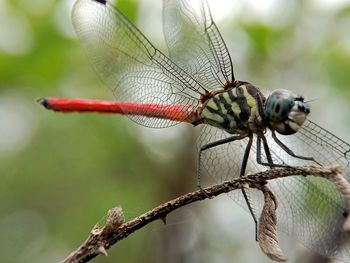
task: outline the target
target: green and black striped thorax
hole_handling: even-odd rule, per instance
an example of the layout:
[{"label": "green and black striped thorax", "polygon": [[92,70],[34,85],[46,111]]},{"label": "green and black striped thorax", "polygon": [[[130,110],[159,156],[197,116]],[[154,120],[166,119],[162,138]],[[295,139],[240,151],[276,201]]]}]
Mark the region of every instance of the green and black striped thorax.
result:
[{"label": "green and black striped thorax", "polygon": [[246,82],[234,82],[232,87],[219,89],[213,93],[212,97],[210,97],[205,101],[203,103],[201,114],[202,123],[204,123],[223,129],[229,133],[245,135],[257,132],[258,130],[262,131],[266,129],[266,125],[264,121],[264,117],[263,106],[266,100],[264,96],[258,88]]},{"label": "green and black striped thorax", "polygon": [[310,112],[310,107],[302,96],[293,94],[291,91],[282,89],[275,90],[266,98],[258,88],[247,82],[235,81],[220,88],[212,91],[204,96],[201,107],[200,106],[198,120],[195,125],[201,123],[208,124],[224,130],[232,134],[248,135],[252,133],[263,132],[268,128],[284,135],[290,135],[296,133],[303,124]]}]

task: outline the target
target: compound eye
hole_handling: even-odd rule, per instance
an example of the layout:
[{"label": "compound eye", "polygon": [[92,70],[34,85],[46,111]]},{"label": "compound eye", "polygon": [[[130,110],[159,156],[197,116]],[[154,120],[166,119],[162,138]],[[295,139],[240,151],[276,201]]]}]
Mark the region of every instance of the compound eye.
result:
[{"label": "compound eye", "polygon": [[275,110],[275,114],[279,120],[285,120],[287,118],[290,111],[294,104],[294,103],[287,100],[282,100],[277,103],[276,104]]},{"label": "compound eye", "polygon": [[278,132],[285,135],[292,134],[298,131],[301,126],[304,122],[307,116],[310,112],[310,107],[307,102],[305,102],[303,97],[294,95],[291,91],[280,89],[272,92],[268,97],[264,106],[264,113],[267,121],[269,121],[272,128]]},{"label": "compound eye", "polygon": [[269,121],[276,122],[282,122],[288,118],[288,115],[290,111],[294,105],[295,101],[294,100],[290,98],[290,94],[288,91],[284,90],[276,90],[268,97],[265,106],[265,115]]}]

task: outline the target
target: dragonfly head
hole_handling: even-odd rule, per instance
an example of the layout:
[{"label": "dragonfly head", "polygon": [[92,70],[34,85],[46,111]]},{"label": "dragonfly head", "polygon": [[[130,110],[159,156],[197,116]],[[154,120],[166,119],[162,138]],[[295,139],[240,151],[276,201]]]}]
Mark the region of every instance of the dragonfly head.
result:
[{"label": "dragonfly head", "polygon": [[297,132],[304,122],[307,116],[310,112],[310,107],[308,103],[304,101],[304,97],[295,95],[290,90],[279,89],[272,92],[268,97],[265,103],[264,108],[264,113],[267,120],[270,124],[272,128],[276,130],[279,134],[288,135],[293,134]]}]

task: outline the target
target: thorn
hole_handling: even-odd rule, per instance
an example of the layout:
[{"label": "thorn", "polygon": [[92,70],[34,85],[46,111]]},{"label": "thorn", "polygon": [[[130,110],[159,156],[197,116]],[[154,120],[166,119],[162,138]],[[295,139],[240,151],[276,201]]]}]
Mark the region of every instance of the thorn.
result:
[{"label": "thorn", "polygon": [[103,246],[99,246],[97,250],[96,251],[97,253],[105,256],[108,256],[108,254],[106,250]]},{"label": "thorn", "polygon": [[160,218],[165,225],[166,225],[167,221],[166,217],[167,216],[163,217]]}]

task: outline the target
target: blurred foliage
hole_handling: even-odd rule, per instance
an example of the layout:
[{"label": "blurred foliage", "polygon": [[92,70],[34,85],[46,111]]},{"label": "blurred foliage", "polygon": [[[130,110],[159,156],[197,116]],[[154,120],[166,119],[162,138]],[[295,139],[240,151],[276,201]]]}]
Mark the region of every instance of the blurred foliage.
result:
[{"label": "blurred foliage", "polygon": [[[194,140],[190,131],[169,129],[159,136],[159,132],[141,129],[126,118],[112,116],[73,114],[68,115],[45,111],[35,102],[36,98],[45,96],[99,98],[112,99],[111,95],[94,73],[70,27],[69,12],[73,1],[35,1],[14,0],[0,2],[0,105],[0,172],[1,176],[0,193],[0,262],[55,262],[67,255],[81,243],[96,222],[102,224],[107,210],[121,203],[128,219],[132,218],[160,203],[183,192],[185,188],[195,189]],[[249,10],[242,10],[236,17],[228,16],[218,24],[219,28],[230,26],[235,43],[230,45],[236,53],[232,52],[236,71],[255,83],[262,83],[273,87],[282,80],[285,85],[294,86],[303,83],[311,89],[309,96],[315,93],[311,86],[318,88],[321,83],[330,89],[323,93],[350,99],[350,41],[348,37],[350,25],[350,5],[341,7],[337,12],[322,13],[306,1],[298,0],[292,18],[283,24],[272,25],[253,18],[247,21]],[[98,258],[94,262],[165,262],[158,255],[161,242],[156,236],[166,231],[158,225],[145,228],[114,247],[107,258]],[[120,0],[117,4],[131,20],[137,23],[139,16],[148,16],[147,10],[161,5],[161,1]],[[318,32],[308,25],[323,19],[327,20],[327,28],[316,27],[322,37],[318,38]],[[207,262],[206,244],[199,243],[196,248],[204,253],[196,261]],[[4,41],[17,33],[20,37],[12,42]],[[288,83],[286,74],[296,81]],[[232,249],[229,253],[238,253],[242,249]],[[22,40],[24,47],[15,49]],[[235,36],[234,30],[241,30],[240,35]],[[22,34],[20,30],[28,30],[27,35]],[[246,41],[238,38],[243,35]],[[8,23],[1,23],[10,18]]]}]

